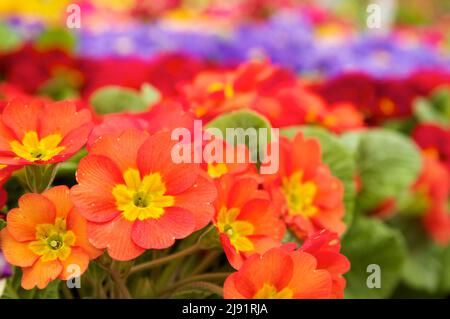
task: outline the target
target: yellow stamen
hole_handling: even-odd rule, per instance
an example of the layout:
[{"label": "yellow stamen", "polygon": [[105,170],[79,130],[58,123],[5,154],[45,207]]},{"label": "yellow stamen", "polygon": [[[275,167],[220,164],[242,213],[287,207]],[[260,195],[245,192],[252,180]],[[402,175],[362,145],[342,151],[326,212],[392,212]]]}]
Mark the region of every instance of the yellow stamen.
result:
[{"label": "yellow stamen", "polygon": [[228,99],[233,98],[235,93],[234,90],[233,86],[231,83],[227,83],[215,82],[208,86],[208,93],[212,93],[219,92],[223,91],[224,96]]},{"label": "yellow stamen", "polygon": [[42,261],[46,262],[58,259],[62,261],[66,260],[71,255],[71,248],[75,243],[76,237],[73,231],[66,231],[66,221],[61,218],[57,218],[54,224],[41,224],[36,227],[36,240],[29,243],[28,247],[34,254],[41,256]]},{"label": "yellow stamen", "polygon": [[125,172],[123,176],[125,184],[116,185],[113,189],[112,193],[116,200],[117,208],[121,211],[124,218],[130,221],[135,221],[136,219],[143,220],[150,218],[156,219],[161,217],[165,211],[163,208],[173,206],[175,201],[173,196],[165,195],[166,191],[166,188],[161,176],[159,173],[154,173],[147,175],[142,179],[138,170],[130,168]]},{"label": "yellow stamen", "polygon": [[317,187],[314,182],[310,181],[303,183],[302,180],[303,176],[303,172],[299,171],[290,176],[289,178],[284,178],[283,181],[282,190],[285,196],[289,210],[289,214],[294,215],[301,215],[306,218],[313,216],[317,213],[318,209],[313,204],[313,202],[317,192]]},{"label": "yellow stamen", "polygon": [[209,176],[213,178],[217,178],[220,177],[228,172],[228,169],[226,164],[222,163],[208,163],[208,166],[207,171]]},{"label": "yellow stamen", "polygon": [[62,136],[59,134],[52,134],[45,137],[41,139],[39,139],[37,132],[31,131],[25,134],[20,144],[18,141],[11,141],[10,144],[12,151],[19,157],[25,159],[29,161],[39,161],[37,160],[45,161],[49,160],[64,150],[65,146],[58,146],[62,140]]},{"label": "yellow stamen", "polygon": [[285,288],[280,291],[276,291],[278,290],[272,285],[268,284],[264,284],[264,286],[260,289],[257,292],[253,297],[255,299],[292,299],[293,297],[293,291],[289,288]]},{"label": "yellow stamen", "polygon": [[253,243],[248,237],[254,233],[254,226],[250,222],[237,220],[236,219],[240,212],[238,208],[234,208],[228,209],[226,207],[222,207],[219,212],[218,217],[217,226],[220,232],[227,235],[231,243],[235,249],[239,252],[247,252],[255,250]]}]

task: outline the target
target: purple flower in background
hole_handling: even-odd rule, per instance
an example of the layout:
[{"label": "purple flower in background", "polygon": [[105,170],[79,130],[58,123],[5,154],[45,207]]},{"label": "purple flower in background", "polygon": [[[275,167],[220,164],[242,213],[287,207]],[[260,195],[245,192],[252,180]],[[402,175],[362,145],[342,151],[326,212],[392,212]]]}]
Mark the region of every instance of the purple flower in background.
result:
[{"label": "purple flower in background", "polygon": [[12,275],[12,270],[11,266],[7,263],[1,251],[0,252],[0,279],[8,277]]},{"label": "purple flower in background", "polygon": [[443,65],[445,60],[433,49],[425,46],[413,45],[404,42],[400,39],[392,36],[386,36],[364,35],[351,42],[346,46],[341,46],[339,53],[337,49],[335,54],[344,57],[334,71],[338,73],[342,73],[350,71],[362,71],[375,76],[381,77],[390,76],[406,76],[418,69],[433,67],[439,67]]},{"label": "purple flower in background", "polygon": [[315,54],[315,47],[313,34],[311,25],[297,15],[283,13],[274,16],[266,24],[252,24],[244,26],[237,30],[234,43],[241,53],[241,60],[245,60],[255,55],[260,55],[268,57],[272,62],[289,67],[296,71],[300,71],[308,68],[311,60],[307,59]]}]

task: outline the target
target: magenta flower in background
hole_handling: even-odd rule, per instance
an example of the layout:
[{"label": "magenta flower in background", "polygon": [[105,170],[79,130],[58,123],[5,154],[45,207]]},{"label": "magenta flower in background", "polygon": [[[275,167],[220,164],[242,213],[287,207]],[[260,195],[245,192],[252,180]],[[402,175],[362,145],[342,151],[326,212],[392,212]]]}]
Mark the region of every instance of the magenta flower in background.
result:
[{"label": "magenta flower in background", "polygon": [[7,263],[4,257],[2,252],[0,250],[0,279],[8,277],[12,275],[12,270],[11,266]]}]

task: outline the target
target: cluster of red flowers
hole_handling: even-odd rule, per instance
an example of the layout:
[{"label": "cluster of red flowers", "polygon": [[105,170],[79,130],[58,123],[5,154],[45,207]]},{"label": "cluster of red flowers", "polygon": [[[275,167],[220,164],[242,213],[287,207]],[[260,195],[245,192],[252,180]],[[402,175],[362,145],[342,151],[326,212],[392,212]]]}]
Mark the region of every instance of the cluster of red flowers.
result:
[{"label": "cluster of red flowers", "polygon": [[[22,285],[25,289],[44,288],[55,279],[67,280],[70,276],[68,268],[75,263],[84,274],[89,263],[104,254],[116,261],[132,261],[137,263],[148,256],[147,251],[177,247],[178,242],[192,235],[209,233],[213,229],[234,272],[224,282],[224,298],[343,298],[346,281],[343,276],[350,268],[350,262],[340,252],[340,239],[346,230],[343,182],[334,175],[324,161],[319,139],[305,137],[300,130],[291,138],[281,137],[268,143],[266,152],[278,149],[278,171],[262,175],[257,164],[250,160],[250,152],[245,145],[234,145],[215,136],[211,143],[221,144],[223,153],[204,157],[200,162],[175,163],[171,150],[187,143],[193,144],[193,152],[203,152],[211,146],[205,142],[195,149],[196,141],[174,140],[170,133],[180,127],[194,132],[195,119],[202,119],[204,127],[222,115],[245,109],[264,116],[274,128],[283,128],[306,124],[320,126],[336,133],[365,129],[389,119],[411,116],[414,98],[428,94],[440,85],[450,83],[448,76],[439,72],[414,75],[407,79],[375,79],[363,74],[347,74],[318,84],[303,82],[289,71],[264,61],[253,61],[234,67],[217,66],[175,54],[164,55],[151,62],[136,60],[94,60],[75,59],[59,51],[40,52],[31,47],[0,58],[0,71],[8,81],[0,86],[0,205],[5,206],[7,196],[2,186],[13,175],[20,178],[30,192],[19,198],[18,206],[7,213],[7,225],[1,232],[1,248],[8,262],[23,269]],[[450,192],[450,131],[435,125],[416,125],[412,135],[423,154],[422,173],[411,189],[414,194],[425,201],[424,225],[433,241],[444,244],[450,243],[450,219],[447,203]],[[145,83],[149,83],[159,92],[159,98],[145,111],[96,114],[89,99],[94,91],[108,85],[138,89]],[[88,153],[77,163],[75,186],[50,187],[58,164],[66,161],[85,147]],[[55,102],[49,98],[36,95],[57,77],[80,92],[80,98]],[[226,160],[229,153],[240,156],[244,162]]]},{"label": "cluster of red flowers", "polygon": [[[281,120],[289,116],[278,111],[284,110],[290,94],[303,94],[306,100],[317,101],[317,114],[310,114],[302,102],[289,111],[298,115],[292,123],[304,123],[307,117],[320,121],[328,112],[323,103],[305,89],[288,73],[265,63],[251,63],[233,71],[199,73],[191,83],[183,86],[179,99],[166,98],[146,112],[135,114],[92,115],[89,107],[79,102],[53,102],[8,90],[9,100],[3,108],[0,124],[0,160],[5,181],[16,170],[29,167],[48,167],[65,161],[87,144],[88,154],[79,162],[76,174],[77,184],[70,189],[66,186],[47,188],[41,193],[28,193],[19,198],[19,206],[7,213],[7,226],[1,233],[3,253],[9,262],[23,269],[22,286],[27,289],[46,287],[51,280],[69,278],[67,267],[72,264],[78,265],[82,274],[90,262],[106,250],[110,257],[119,261],[133,260],[148,250],[166,248],[212,223],[217,232],[229,262],[237,271],[225,281],[224,296],[230,298],[343,298],[345,281],[342,276],[350,267],[348,260],[341,254],[339,236],[345,231],[342,182],[333,176],[323,161],[318,140],[305,138],[300,132],[291,140],[284,138],[272,141],[267,149],[280,148],[280,166],[278,172],[268,175],[259,175],[257,165],[250,161],[248,151],[244,145],[232,146],[218,139],[225,147],[226,152],[245,153],[245,163],[225,162],[225,155],[206,158],[200,163],[174,163],[171,150],[181,142],[171,139],[171,129],[179,127],[191,129],[196,116],[211,120],[219,109],[224,112],[248,106],[266,114],[274,125],[282,125]],[[284,238],[287,231],[292,232],[304,244],[286,243]]]},{"label": "cluster of red flowers", "polygon": [[319,83],[312,84],[311,89],[318,94],[333,106],[342,103],[350,103],[358,107],[367,123],[375,125],[380,124],[383,120],[397,118],[407,118],[412,116],[414,99],[420,96],[426,96],[437,87],[450,84],[450,74],[436,70],[422,70],[412,74],[406,78],[376,78],[363,73],[346,73]]}]

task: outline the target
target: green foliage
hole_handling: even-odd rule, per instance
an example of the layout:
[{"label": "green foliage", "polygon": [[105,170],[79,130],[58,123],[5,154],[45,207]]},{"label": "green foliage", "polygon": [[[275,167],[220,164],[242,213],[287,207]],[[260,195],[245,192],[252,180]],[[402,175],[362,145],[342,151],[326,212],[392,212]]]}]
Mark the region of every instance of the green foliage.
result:
[{"label": "green foliage", "polygon": [[90,99],[90,102],[96,112],[101,115],[124,112],[140,112],[148,109],[148,105],[138,91],[131,89],[118,86],[105,86],[93,93]]},{"label": "green foliage", "polygon": [[[342,253],[351,261],[351,270],[345,276],[347,280],[346,298],[389,298],[402,276],[402,268],[406,255],[406,249],[404,240],[399,231],[394,229],[375,219],[370,219],[363,216],[358,216],[350,229],[344,236],[342,242]],[[372,264],[379,265],[381,272],[381,288],[369,288],[366,281],[371,273],[367,271],[367,267]]]},{"label": "green foliage", "polygon": [[[222,137],[226,139],[229,143],[234,144],[244,143],[252,150],[256,150],[265,149],[266,145],[270,140],[271,128],[269,121],[263,116],[256,112],[248,110],[240,110],[221,115],[209,122],[206,128],[211,129],[218,129],[222,132]],[[235,131],[236,135],[227,136],[226,128],[241,129],[243,132]],[[259,129],[267,129],[267,139],[262,139],[258,134]],[[256,141],[257,148],[255,149],[249,145],[250,141]],[[251,155],[253,160],[262,160],[253,152]],[[250,129],[253,128],[257,131],[246,131]]]},{"label": "green foliage", "polygon": [[362,187],[360,192],[357,197],[357,203],[358,211],[365,212],[373,210],[384,200],[390,198],[394,198],[408,190],[412,184],[417,178],[421,168],[421,159],[419,151],[413,142],[406,137],[393,131],[381,129],[373,129],[363,133],[344,135],[342,139],[343,143],[347,145],[347,148],[353,151],[357,166],[358,173],[361,179]]},{"label": "green foliage", "polygon": [[410,289],[430,295],[443,294],[450,292],[450,269],[449,265],[450,249],[447,247],[442,247],[435,244],[428,236],[423,228],[420,217],[400,215],[391,220],[389,224],[394,226],[401,231],[405,239],[407,246],[408,255],[403,268],[402,279],[404,285]]},{"label": "green foliage", "polygon": [[26,290],[21,287],[21,282],[22,272],[17,268],[15,268],[14,275],[7,279],[5,290],[1,298],[4,299],[57,299],[59,296],[59,286],[62,282],[60,280],[56,280],[52,282],[44,289],[34,288],[30,290]]},{"label": "green foliage", "polygon": [[0,23],[0,53],[8,53],[18,48],[21,44],[21,40],[19,35],[12,29],[8,26],[4,24]]},{"label": "green foliage", "polygon": [[431,123],[447,127],[450,125],[450,88],[441,88],[434,91],[430,98],[417,98],[414,103],[414,114],[418,121],[422,123]]},{"label": "green foliage", "polygon": [[64,28],[54,28],[50,29],[47,29],[38,36],[35,41],[35,45],[37,49],[42,50],[55,49],[55,48],[64,50],[68,52],[72,52],[76,45],[76,39],[75,34]]}]

